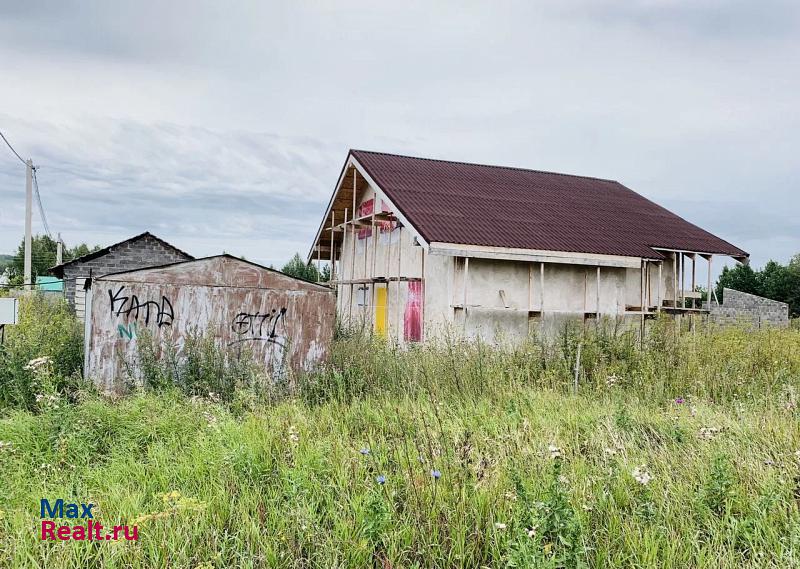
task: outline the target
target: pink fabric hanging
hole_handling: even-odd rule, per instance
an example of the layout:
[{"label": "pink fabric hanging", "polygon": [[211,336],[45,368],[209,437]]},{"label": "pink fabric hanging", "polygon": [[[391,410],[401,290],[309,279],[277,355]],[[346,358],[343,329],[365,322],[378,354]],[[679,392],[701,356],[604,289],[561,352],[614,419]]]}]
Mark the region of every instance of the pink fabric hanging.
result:
[{"label": "pink fabric hanging", "polygon": [[408,281],[408,291],[404,316],[404,337],[406,341],[422,341],[423,331],[422,313],[423,297],[423,285],[422,281]]}]

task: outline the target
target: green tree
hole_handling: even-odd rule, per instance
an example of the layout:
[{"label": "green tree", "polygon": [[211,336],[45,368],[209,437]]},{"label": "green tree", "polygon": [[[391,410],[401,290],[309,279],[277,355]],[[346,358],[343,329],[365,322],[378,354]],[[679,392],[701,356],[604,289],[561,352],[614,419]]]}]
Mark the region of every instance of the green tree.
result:
[{"label": "green tree", "polygon": [[281,272],[307,281],[314,282],[320,281],[327,282],[330,278],[330,270],[328,266],[323,267],[319,273],[317,269],[312,263],[305,263],[298,252],[296,253],[289,262],[282,267]]},{"label": "green tree", "polygon": [[716,285],[716,295],[720,302],[723,302],[723,289],[728,288],[747,293],[760,295],[759,280],[754,270],[748,265],[740,264],[733,268],[724,267]]},{"label": "green tree", "polygon": [[791,317],[800,317],[800,254],[793,256],[787,266],[771,260],[760,270],[756,271],[747,265],[739,265],[732,269],[724,267],[716,286],[717,297],[723,302],[722,288],[728,288],[765,297],[771,299],[788,303]]},{"label": "green tree", "polygon": [[[56,265],[57,251],[57,242],[48,235],[33,235],[31,241],[32,281],[35,282],[37,277],[49,274],[49,269]],[[13,257],[9,266],[10,272],[10,280],[12,284],[23,284],[24,274],[25,243],[23,238],[19,244],[17,252]],[[65,245],[62,254],[64,262],[90,253],[99,250],[100,246],[90,247],[84,243],[69,249]]]}]

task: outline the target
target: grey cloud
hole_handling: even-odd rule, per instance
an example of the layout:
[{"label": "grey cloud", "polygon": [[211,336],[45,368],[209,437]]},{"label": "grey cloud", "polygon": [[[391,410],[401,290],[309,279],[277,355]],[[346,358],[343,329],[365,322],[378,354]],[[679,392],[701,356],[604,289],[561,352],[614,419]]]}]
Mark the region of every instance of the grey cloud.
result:
[{"label": "grey cloud", "polygon": [[[796,102],[800,78],[793,70],[800,64],[798,9],[794,2],[771,0],[766,3],[676,0],[623,2],[578,0],[485,4],[322,2],[101,1],[51,2],[35,1],[0,4],[0,128],[41,165],[42,195],[54,226],[70,240],[115,239],[149,228],[198,255],[226,250],[277,263],[309,245],[349,147],[511,165],[614,178],[753,253],[754,263],[800,247],[800,237],[790,212],[799,210],[797,149],[800,145],[800,116]],[[15,247],[20,235],[23,180],[14,162],[0,149],[0,251]]]}]

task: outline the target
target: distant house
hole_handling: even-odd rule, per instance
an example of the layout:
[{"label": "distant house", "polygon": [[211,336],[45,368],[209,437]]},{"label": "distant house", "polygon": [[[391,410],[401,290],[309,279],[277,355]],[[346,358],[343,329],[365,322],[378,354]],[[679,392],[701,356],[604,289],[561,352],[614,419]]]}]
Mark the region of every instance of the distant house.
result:
[{"label": "distant house", "polygon": [[363,325],[399,341],[418,341],[448,327],[465,336],[521,338],[546,324],[545,330],[567,319],[583,321],[606,316],[642,324],[658,312],[677,314],[708,314],[708,308],[701,306],[697,285],[711,286],[713,257],[724,255],[746,263],[749,253],[670,212],[616,181],[517,168],[461,163],[355,150],[349,153],[308,256],[309,260],[333,262],[332,285],[338,289],[338,313],[343,321]]},{"label": "distant house", "polygon": [[63,280],[66,299],[75,309],[77,315],[83,320],[85,304],[84,284],[87,278],[127,270],[134,270],[194,259],[192,256],[148,232],[146,232],[51,268],[50,273]]}]

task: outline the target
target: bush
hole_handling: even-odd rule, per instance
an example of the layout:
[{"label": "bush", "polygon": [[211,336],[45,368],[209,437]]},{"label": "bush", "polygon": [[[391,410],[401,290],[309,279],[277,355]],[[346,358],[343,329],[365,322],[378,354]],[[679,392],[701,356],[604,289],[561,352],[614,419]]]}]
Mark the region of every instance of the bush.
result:
[{"label": "bush", "polygon": [[[268,380],[264,369],[253,360],[251,351],[245,348],[232,349],[218,346],[213,335],[198,331],[188,334],[180,352],[172,345],[165,343],[157,343],[147,331],[142,331],[137,340],[137,368],[129,373],[127,384],[130,389],[138,387],[159,391],[175,389],[191,397],[202,397],[231,403],[243,391],[254,391],[264,399],[274,396],[274,385]],[[244,393],[243,397],[249,397],[250,393]]]},{"label": "bush", "polygon": [[[0,349],[0,409],[12,407],[33,410],[37,408],[36,396],[44,394],[73,397],[82,383],[83,347],[83,335],[82,326],[64,299],[54,299],[38,293],[20,297],[19,324],[6,326],[4,345]],[[48,358],[35,365],[28,365],[38,358]]]}]

